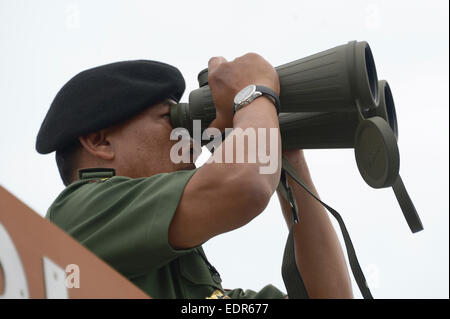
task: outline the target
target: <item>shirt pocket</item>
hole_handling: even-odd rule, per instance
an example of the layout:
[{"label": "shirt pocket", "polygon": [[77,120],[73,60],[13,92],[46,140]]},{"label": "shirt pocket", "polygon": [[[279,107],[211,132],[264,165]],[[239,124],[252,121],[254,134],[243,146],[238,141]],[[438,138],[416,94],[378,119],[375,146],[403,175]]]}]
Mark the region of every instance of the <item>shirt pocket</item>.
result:
[{"label": "shirt pocket", "polygon": [[183,293],[186,298],[203,299],[210,296],[216,290],[224,291],[221,285],[222,284],[213,278],[213,274],[204,260],[196,251],[178,258],[180,275],[181,275]]}]

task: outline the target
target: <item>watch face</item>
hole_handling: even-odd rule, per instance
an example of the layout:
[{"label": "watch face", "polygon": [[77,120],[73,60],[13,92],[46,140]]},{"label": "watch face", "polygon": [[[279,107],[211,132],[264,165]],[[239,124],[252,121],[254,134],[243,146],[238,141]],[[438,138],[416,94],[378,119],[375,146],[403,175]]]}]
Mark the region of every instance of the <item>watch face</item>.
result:
[{"label": "watch face", "polygon": [[234,103],[236,104],[240,104],[249,98],[253,93],[256,89],[256,86],[254,85],[249,85],[243,89],[235,96]]}]

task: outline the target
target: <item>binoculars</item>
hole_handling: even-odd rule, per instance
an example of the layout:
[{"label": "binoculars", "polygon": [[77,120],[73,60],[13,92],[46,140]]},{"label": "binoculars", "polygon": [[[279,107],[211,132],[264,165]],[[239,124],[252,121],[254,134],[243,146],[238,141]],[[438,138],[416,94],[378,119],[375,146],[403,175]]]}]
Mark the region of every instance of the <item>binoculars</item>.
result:
[{"label": "binoculars", "polygon": [[[379,81],[372,52],[367,42],[352,42],[276,67],[280,82],[280,97],[281,107],[279,119],[283,150],[296,149],[335,149],[350,148],[354,149],[356,162],[361,175],[368,185],[374,188],[392,187],[410,228],[414,232],[422,230],[423,226],[399,174],[400,159],[397,142],[398,138],[398,127],[394,101],[391,89],[387,81]],[[189,93],[189,103],[180,103],[171,106],[171,120],[173,127],[183,127],[193,134],[193,120],[200,120],[201,129],[205,130],[215,118],[216,113],[212,96],[208,83],[208,70],[204,69],[198,75],[199,88]]]}]

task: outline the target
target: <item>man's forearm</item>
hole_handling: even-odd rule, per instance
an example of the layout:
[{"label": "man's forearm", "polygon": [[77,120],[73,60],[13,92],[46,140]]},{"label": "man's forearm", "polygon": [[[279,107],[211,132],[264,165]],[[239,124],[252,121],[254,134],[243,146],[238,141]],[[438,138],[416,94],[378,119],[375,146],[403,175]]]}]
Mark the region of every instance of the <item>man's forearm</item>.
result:
[{"label": "man's forearm", "polygon": [[[281,159],[281,140],[277,115],[276,110],[272,102],[265,98],[258,98],[250,104],[237,112],[236,113],[233,120],[233,132],[230,134],[213,154],[213,164],[207,164],[216,170],[211,174],[211,178],[221,180],[232,174],[238,176],[242,176],[240,184],[233,186],[238,187],[244,184],[252,184],[254,189],[260,190],[267,195],[267,203],[277,187],[280,176],[280,165],[278,165]],[[261,174],[262,168],[266,167],[270,164],[263,162],[258,150],[262,147],[270,154],[270,162],[274,161],[275,169],[271,174]],[[258,131],[265,130],[265,139],[260,138]],[[238,156],[242,156],[245,163],[241,163],[237,160]],[[276,130],[276,135],[271,137],[271,130]],[[222,179],[219,178],[221,173],[225,175]],[[227,159],[229,152],[233,155]],[[247,137],[246,133],[253,133]]]},{"label": "man's forearm", "polygon": [[[296,262],[305,284],[308,293],[311,298],[353,298],[350,279],[344,255],[336,233],[325,210],[322,205],[318,202],[294,181],[288,176],[288,182],[293,191],[298,207],[299,219],[299,223],[294,225],[294,233]],[[304,159],[302,151],[294,151],[289,153],[288,159],[300,177],[315,194],[318,195],[311,178],[308,168]],[[289,204],[279,192],[278,195],[285,219],[289,225],[291,218],[291,210]]]},{"label": "man's forearm", "polygon": [[[269,202],[277,186],[280,176],[280,168],[278,164],[281,157],[280,137],[276,111],[274,105],[268,100],[264,98],[258,98],[246,107],[238,111],[234,118],[233,129],[251,130],[276,128],[276,149],[271,150],[275,156],[276,171],[271,174],[260,174],[260,168],[268,165],[260,160],[258,154],[254,154],[256,162],[236,163],[236,158],[238,150],[249,156],[251,152],[256,152],[260,146],[250,145],[256,141],[247,142],[242,149],[237,148],[232,136],[243,138],[243,132],[231,133],[213,154],[212,159],[199,168],[186,186],[169,230],[169,243],[175,248],[180,249],[194,247],[219,234],[241,227],[249,222],[263,211]],[[270,134],[266,134],[266,139],[260,139],[257,143],[265,143],[268,150],[270,146]],[[231,149],[233,156],[229,162],[224,154]],[[210,209],[213,204],[215,209]]]},{"label": "man's forearm", "polygon": [[[214,151],[212,156],[192,177],[186,185],[169,229],[169,243],[175,248],[183,248],[194,247],[217,235],[243,226],[263,211],[267,205],[277,186],[280,176],[279,161],[281,157],[280,135],[276,108],[271,101],[264,97],[256,99],[233,115],[232,108],[236,94],[250,84],[264,85],[279,94],[279,82],[278,75],[274,68],[258,54],[250,53],[229,62],[222,57],[211,58],[208,64],[208,81],[216,110],[216,117],[209,127],[218,129],[222,132],[228,128],[235,128]],[[270,173],[262,174],[261,169],[266,173],[266,154],[262,154],[260,146],[264,146],[275,154],[274,166],[270,166]],[[259,139],[243,142],[247,131]],[[236,148],[234,138],[239,138],[243,147]],[[258,129],[266,130],[266,136],[259,138]],[[270,149],[272,139],[276,141],[274,149]],[[270,129],[276,133],[275,139],[271,138]],[[242,155],[252,159],[242,160]],[[235,160],[238,154],[240,161]]]}]

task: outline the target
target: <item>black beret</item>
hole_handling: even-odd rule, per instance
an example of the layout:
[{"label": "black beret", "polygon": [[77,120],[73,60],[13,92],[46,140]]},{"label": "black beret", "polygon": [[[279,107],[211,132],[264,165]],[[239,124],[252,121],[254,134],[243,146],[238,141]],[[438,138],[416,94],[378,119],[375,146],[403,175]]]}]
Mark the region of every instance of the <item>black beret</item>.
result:
[{"label": "black beret", "polygon": [[178,102],[183,94],[185,87],[185,80],[178,69],[165,63],[144,60],[118,62],[97,67],[79,73],[63,86],[54,99],[39,131],[36,142],[36,150],[43,155],[65,147],[76,141],[78,137],[122,122],[138,114],[149,107],[170,98]]}]

